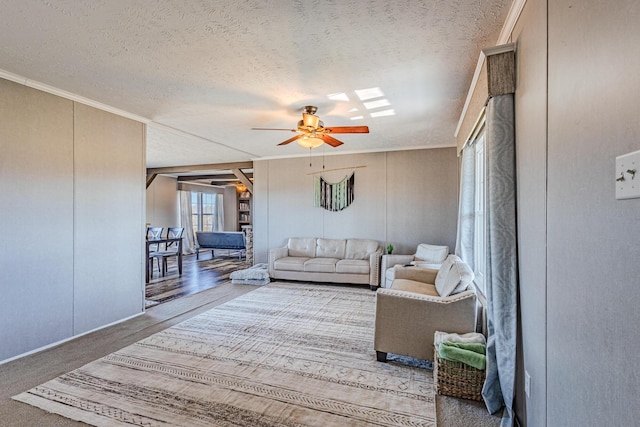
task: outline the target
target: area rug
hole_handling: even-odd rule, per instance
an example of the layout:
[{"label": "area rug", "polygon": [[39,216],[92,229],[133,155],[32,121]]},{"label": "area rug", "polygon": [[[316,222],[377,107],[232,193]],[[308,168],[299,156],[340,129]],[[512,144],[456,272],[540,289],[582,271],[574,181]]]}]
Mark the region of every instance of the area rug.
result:
[{"label": "area rug", "polygon": [[275,282],[262,287],[87,365],[20,394],[15,399],[63,416],[97,426],[139,425],[200,426],[224,425],[230,426],[436,426],[432,372],[417,365],[377,362],[373,348],[375,293],[366,288],[343,286],[299,284]]}]

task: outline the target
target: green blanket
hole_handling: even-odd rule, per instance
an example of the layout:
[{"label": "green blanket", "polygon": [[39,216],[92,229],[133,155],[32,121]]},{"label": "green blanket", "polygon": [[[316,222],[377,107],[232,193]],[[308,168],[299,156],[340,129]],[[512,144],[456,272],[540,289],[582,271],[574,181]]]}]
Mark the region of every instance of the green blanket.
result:
[{"label": "green blanket", "polygon": [[438,353],[439,357],[448,360],[461,362],[477,369],[484,370],[486,367],[486,355],[485,357],[486,347],[484,344],[474,343],[454,343],[446,341],[439,344]]}]

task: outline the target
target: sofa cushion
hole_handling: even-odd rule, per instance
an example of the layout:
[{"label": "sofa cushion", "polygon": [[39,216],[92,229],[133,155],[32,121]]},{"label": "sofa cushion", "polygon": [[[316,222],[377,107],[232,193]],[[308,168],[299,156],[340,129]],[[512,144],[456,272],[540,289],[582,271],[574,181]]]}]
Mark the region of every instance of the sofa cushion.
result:
[{"label": "sofa cushion", "polygon": [[391,289],[404,291],[416,293],[433,296],[439,296],[435,286],[436,285],[416,281],[408,279],[395,279],[391,285]]},{"label": "sofa cushion", "polygon": [[305,262],[310,258],[307,257],[284,257],[277,259],[274,263],[274,269],[278,270],[289,271],[304,271],[304,266]]},{"label": "sofa cushion", "polygon": [[425,244],[419,244],[416,253],[414,257],[416,261],[422,261],[427,263],[438,264],[443,263],[449,254],[449,246],[441,246]]},{"label": "sofa cushion", "polygon": [[436,277],[435,284],[437,290],[440,296],[448,296],[466,289],[475,276],[469,266],[458,257],[454,255],[449,255],[442,265]]},{"label": "sofa cushion", "polygon": [[359,274],[369,274],[370,266],[368,260],[343,259],[338,261],[336,265],[336,273]]},{"label": "sofa cushion", "polygon": [[370,258],[370,254],[374,253],[378,249],[379,245],[377,241],[372,240],[360,239],[348,239],[346,243],[346,250],[345,259],[356,259],[365,260]]},{"label": "sofa cushion", "polygon": [[344,259],[345,255],[346,240],[342,239],[326,239],[318,238],[316,245],[316,252],[315,257],[330,258]]},{"label": "sofa cushion", "polygon": [[316,238],[290,238],[287,245],[288,251],[288,256],[293,257],[304,257],[311,258],[316,256],[315,252],[316,248]]},{"label": "sofa cushion", "polygon": [[304,262],[304,272],[313,272],[334,273],[336,270],[336,264],[339,260],[336,258],[311,258]]}]

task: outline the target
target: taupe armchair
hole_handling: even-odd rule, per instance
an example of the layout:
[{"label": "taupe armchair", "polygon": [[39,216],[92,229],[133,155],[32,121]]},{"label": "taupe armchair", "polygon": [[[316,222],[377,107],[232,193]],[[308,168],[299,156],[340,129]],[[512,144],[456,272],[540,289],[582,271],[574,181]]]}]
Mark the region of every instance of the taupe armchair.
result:
[{"label": "taupe armchair", "polygon": [[381,259],[381,272],[380,287],[389,288],[394,279],[394,266],[412,264],[437,270],[447,257],[449,253],[449,247],[426,244],[419,244],[415,254],[406,255],[390,254],[383,255]]},{"label": "taupe armchair", "polygon": [[[378,361],[385,362],[388,353],[408,356],[420,359],[433,360],[433,348],[434,332],[441,331],[452,333],[461,333],[474,332],[476,328],[476,295],[474,290],[467,290],[448,296],[440,296],[435,284],[439,271],[414,267],[395,267],[395,279],[390,288],[380,288],[377,292],[374,345]],[[462,277],[456,285],[454,276],[460,275],[455,266],[451,266],[445,262],[442,267],[451,270],[448,282],[444,270],[439,279],[439,285],[455,290],[458,286],[465,287],[470,285],[474,275]]]}]

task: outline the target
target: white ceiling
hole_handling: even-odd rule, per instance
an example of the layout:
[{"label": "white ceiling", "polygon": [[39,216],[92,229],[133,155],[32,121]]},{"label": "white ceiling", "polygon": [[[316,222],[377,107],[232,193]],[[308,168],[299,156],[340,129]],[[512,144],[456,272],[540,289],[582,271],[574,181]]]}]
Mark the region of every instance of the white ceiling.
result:
[{"label": "white ceiling", "polygon": [[[308,151],[294,143],[277,148],[276,144],[294,135],[286,131],[251,131],[252,127],[295,128],[305,104],[319,106],[317,113],[327,126],[369,125],[370,134],[338,135],[344,146],[320,148],[327,153],[378,151],[418,147],[455,146],[454,134],[481,49],[495,45],[512,0],[144,0],[2,0],[0,12],[0,69],[9,74],[47,85],[143,118],[148,122],[147,167],[157,167],[242,161],[268,157],[308,156]],[[354,91],[378,87],[390,106],[367,110]],[[393,108],[395,116],[371,117],[370,113]],[[329,100],[328,94],[345,93],[349,101]],[[364,120],[349,120],[356,115],[364,115]]]}]

